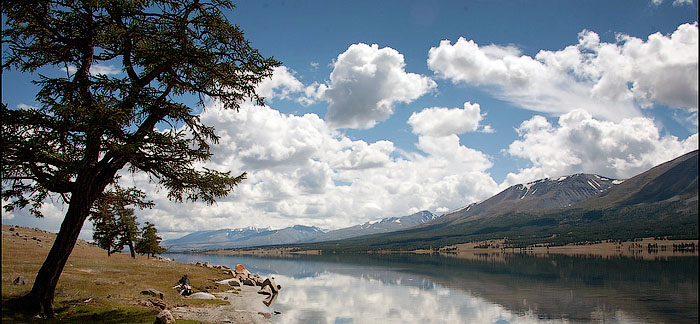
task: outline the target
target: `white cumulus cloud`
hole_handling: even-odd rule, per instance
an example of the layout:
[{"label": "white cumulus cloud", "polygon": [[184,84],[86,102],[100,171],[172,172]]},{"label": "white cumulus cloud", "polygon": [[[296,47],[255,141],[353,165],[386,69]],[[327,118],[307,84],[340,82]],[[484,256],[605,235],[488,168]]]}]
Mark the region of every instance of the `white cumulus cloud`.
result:
[{"label": "white cumulus cloud", "polygon": [[365,129],[373,127],[376,123],[385,120],[392,115],[396,103],[409,103],[436,87],[436,83],[428,77],[413,73],[405,72],[404,56],[394,49],[386,47],[380,49],[377,44],[370,45],[359,43],[351,46],[335,60],[329,83],[321,86],[319,97],[329,103],[328,111],[325,118],[330,125],[337,128],[352,128]]},{"label": "white cumulus cloud", "polygon": [[483,117],[480,111],[480,106],[478,103],[464,102],[464,108],[449,108],[439,107],[427,108],[417,113],[413,113],[408,120],[408,124],[411,125],[415,134],[434,136],[444,136],[477,131],[479,124]]},{"label": "white cumulus cloud", "polygon": [[620,49],[623,57],[627,59],[631,68],[623,71],[612,69],[607,70],[606,74],[618,74],[618,78],[625,79],[632,84],[631,90],[636,100],[644,106],[649,106],[656,102],[676,108],[688,108],[692,110],[697,110],[698,94],[698,24],[682,24],[670,37],[657,33],[650,35],[646,42],[640,39],[624,35],[617,36],[623,44]]},{"label": "white cumulus cloud", "polygon": [[693,4],[693,0],[674,0],[672,4],[674,5],[672,6],[680,6],[685,5],[692,6]]},{"label": "white cumulus cloud", "polygon": [[124,182],[131,181],[148,192],[157,205],[154,209],[141,212],[140,220],[153,222],[165,232],[186,232],[205,229],[234,228],[250,226],[279,228],[299,224],[335,229],[385,217],[407,215],[421,210],[442,211],[458,208],[475,201],[485,199],[496,192],[498,185],[486,171],[493,166],[488,156],[476,150],[461,145],[455,134],[440,137],[420,136],[417,146],[422,152],[416,153],[397,152],[392,142],[383,140],[370,143],[351,139],[336,130],[315,114],[299,116],[282,113],[272,108],[245,103],[238,112],[221,109],[220,104],[210,103],[201,116],[203,123],[214,126],[221,137],[218,145],[212,146],[213,157],[206,167],[238,174],[247,171],[248,178],[236,188],[233,194],[210,206],[199,203],[178,205],[168,202],[164,190],[159,191],[147,183],[147,178],[140,175],[122,177]]},{"label": "white cumulus cloud", "polygon": [[671,135],[661,136],[653,120],[643,117],[630,118],[615,122],[596,119],[589,113],[579,109],[560,116],[557,125],[551,124],[545,117],[537,116],[523,122],[517,129],[520,139],[511,143],[507,151],[511,156],[527,159],[532,166],[507,175],[502,187],[548,177],[554,177],[582,172],[593,173],[615,178],[624,179],[645,171],[654,166],[672,159],[698,148],[698,133],[694,134],[683,140]]},{"label": "white cumulus cloud", "polygon": [[318,84],[314,84],[306,86],[295,77],[296,72],[284,66],[274,67],[273,74],[270,78],[265,79],[257,86],[256,93],[261,96],[265,97],[267,103],[271,103],[278,99],[294,100],[304,106],[312,104],[317,100],[317,96],[316,92],[318,88]]},{"label": "white cumulus cloud", "polygon": [[481,46],[473,41],[461,37],[453,44],[448,40],[443,40],[438,47],[429,50],[428,65],[438,76],[455,82],[489,87],[496,96],[526,109],[559,115],[575,110],[586,110],[597,118],[618,121],[622,119],[642,116],[639,107],[661,104],[697,112],[698,90],[698,24],[682,24],[671,35],[653,34],[645,40],[622,34],[617,35],[617,43],[603,43],[595,32],[584,30],[579,34],[578,43],[557,51],[542,50],[533,57],[522,55],[516,47],[493,45]]},{"label": "white cumulus cloud", "polygon": [[280,98],[285,99],[289,99],[292,93],[300,92],[304,90],[304,85],[295,77],[293,72],[285,66],[279,66],[274,68],[272,77],[264,79],[258,86],[256,92],[260,95],[268,99]]}]

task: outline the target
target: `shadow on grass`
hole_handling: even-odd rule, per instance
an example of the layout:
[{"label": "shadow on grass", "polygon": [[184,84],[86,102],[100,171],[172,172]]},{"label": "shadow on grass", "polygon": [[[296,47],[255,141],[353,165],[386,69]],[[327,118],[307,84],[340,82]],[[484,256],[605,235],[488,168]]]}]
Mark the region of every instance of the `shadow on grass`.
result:
[{"label": "shadow on grass", "polygon": [[106,324],[131,323],[154,323],[156,315],[158,314],[158,310],[144,308],[133,306],[119,306],[118,308],[113,306],[60,304],[56,305],[55,312],[55,317],[50,319],[42,318],[38,318],[20,311],[11,306],[8,299],[3,299],[2,304],[2,323],[102,323]]}]

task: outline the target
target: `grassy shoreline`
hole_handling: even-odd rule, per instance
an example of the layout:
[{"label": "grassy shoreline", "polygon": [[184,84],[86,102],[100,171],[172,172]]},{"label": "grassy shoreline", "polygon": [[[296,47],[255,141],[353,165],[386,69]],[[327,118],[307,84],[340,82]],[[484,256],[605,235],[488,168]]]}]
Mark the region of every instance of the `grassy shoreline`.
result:
[{"label": "grassy shoreline", "polygon": [[[139,294],[150,287],[161,291],[164,295],[162,300],[169,308],[181,306],[215,307],[229,303],[219,300],[200,300],[183,298],[172,288],[185,273],[189,276],[194,291],[222,292],[230,288],[215,282],[230,277],[221,270],[199,267],[194,265],[159,260],[142,256],[132,259],[128,253],[116,253],[108,257],[106,251],[82,240],[77,243],[59,280],[55,295],[54,307],[57,315],[53,320],[39,319],[16,312],[6,306],[8,300],[21,296],[30,291],[37,272],[44,260],[55,238],[55,234],[37,229],[31,228],[2,225],[2,323],[152,323],[160,310],[147,300],[155,298]],[[14,285],[13,280],[21,275],[27,279],[27,285]],[[203,323],[200,321],[184,320],[178,319],[176,323]]]}]

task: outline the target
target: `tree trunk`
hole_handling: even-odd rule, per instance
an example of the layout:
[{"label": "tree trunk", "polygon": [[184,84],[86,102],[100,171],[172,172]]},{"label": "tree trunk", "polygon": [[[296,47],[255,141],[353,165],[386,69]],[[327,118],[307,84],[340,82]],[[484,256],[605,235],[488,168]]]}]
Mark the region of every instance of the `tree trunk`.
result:
[{"label": "tree trunk", "polygon": [[78,197],[72,197],[69,207],[53,245],[37,275],[32,290],[20,300],[20,306],[32,314],[41,314],[51,317],[54,315],[53,304],[54,294],[59,278],[79,236],[83,224],[88,215],[89,206],[87,199],[75,199]]},{"label": "tree trunk", "polygon": [[131,257],[134,259],[136,258],[135,254],[134,245],[132,240],[129,240],[128,243],[130,250]]},{"label": "tree trunk", "polygon": [[32,290],[26,295],[16,300],[18,307],[26,312],[53,317],[54,313],[53,304],[55,290],[60,276],[77,241],[83,225],[89,214],[90,207],[96,198],[113,178],[115,171],[111,176],[102,174],[102,176],[86,175],[77,179],[77,189],[71,195],[69,206],[53,245],[37,274]]}]

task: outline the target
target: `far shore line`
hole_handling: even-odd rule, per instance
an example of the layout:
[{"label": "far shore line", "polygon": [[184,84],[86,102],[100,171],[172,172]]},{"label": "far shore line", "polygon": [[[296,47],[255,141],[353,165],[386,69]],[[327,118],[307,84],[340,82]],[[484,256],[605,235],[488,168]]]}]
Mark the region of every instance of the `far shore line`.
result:
[{"label": "far shore line", "polygon": [[[626,257],[649,260],[654,260],[672,257],[698,257],[699,240],[674,240],[651,238],[642,238],[629,241],[621,241],[607,240],[592,242],[583,242],[560,245],[537,244],[524,247],[511,247],[502,239],[457,244],[433,249],[407,250],[383,250],[360,252],[370,254],[429,254],[471,259],[492,259],[514,254],[524,254],[541,257],[552,255],[582,256],[612,258]],[[230,255],[272,257],[292,257],[302,255],[336,254],[333,252],[325,252],[313,249],[303,250],[297,247],[253,247],[194,251],[172,252],[176,253],[199,253],[217,255]]]}]

